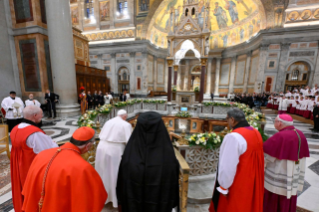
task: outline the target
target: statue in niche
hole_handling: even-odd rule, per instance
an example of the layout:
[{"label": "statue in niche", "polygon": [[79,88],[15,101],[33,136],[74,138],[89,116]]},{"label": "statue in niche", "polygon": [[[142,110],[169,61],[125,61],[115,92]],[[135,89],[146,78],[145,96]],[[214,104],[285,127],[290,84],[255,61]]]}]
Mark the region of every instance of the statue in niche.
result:
[{"label": "statue in niche", "polygon": [[214,14],[216,17],[216,18],[218,25],[219,29],[222,29],[227,27],[227,23],[228,21],[227,16],[225,10],[222,9],[222,7],[220,7],[218,2],[215,2],[215,5]]},{"label": "statue in niche", "polygon": [[236,5],[233,1],[229,0],[225,0],[226,6],[225,4],[225,9],[228,10],[230,16],[233,24],[238,23],[239,21],[238,17],[238,13]]},{"label": "statue in niche", "polygon": [[148,0],[141,0],[140,3],[141,1],[140,7],[140,11],[144,11],[142,12],[147,11],[148,11]]}]

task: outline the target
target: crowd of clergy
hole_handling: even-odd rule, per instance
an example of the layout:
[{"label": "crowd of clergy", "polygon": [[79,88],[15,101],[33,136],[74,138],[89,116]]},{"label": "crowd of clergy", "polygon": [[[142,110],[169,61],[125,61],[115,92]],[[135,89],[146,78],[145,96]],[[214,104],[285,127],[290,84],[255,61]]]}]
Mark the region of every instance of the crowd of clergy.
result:
[{"label": "crowd of clergy", "polygon": [[[59,147],[41,128],[40,124],[43,117],[43,110],[30,98],[30,105],[13,112],[8,110],[19,106],[14,104],[24,105],[22,101],[10,94],[10,99],[17,100],[4,105],[8,113],[12,112],[12,117],[17,117],[19,112],[23,114],[20,121],[12,129],[10,135],[12,145],[10,163],[13,204],[15,212],[57,212],[101,212],[106,203],[110,203],[121,212],[164,212],[179,211],[179,166],[170,137],[160,114],[153,112],[140,113],[134,130],[127,120],[127,111],[119,110],[116,117],[111,119],[105,123],[99,135],[100,142],[97,147],[94,167],[80,156],[89,151],[95,143],[95,131],[88,127],[80,127],[74,132],[70,141]],[[236,107],[227,112],[226,119],[229,127],[232,131],[225,136],[219,151],[219,160],[211,203],[209,208],[209,212],[295,212],[297,208],[297,191],[303,191],[306,163],[306,159],[309,155],[309,148],[306,138],[302,132],[293,126],[293,118],[287,114],[278,114],[273,124],[278,132],[264,142],[259,131],[248,124],[244,112]],[[279,94],[281,101],[287,97]]]}]

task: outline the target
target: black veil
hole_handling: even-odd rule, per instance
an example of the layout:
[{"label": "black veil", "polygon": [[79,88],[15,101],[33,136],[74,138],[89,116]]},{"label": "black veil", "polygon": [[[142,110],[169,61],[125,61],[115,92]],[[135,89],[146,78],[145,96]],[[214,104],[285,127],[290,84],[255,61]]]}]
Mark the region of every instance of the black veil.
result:
[{"label": "black veil", "polygon": [[175,156],[174,150],[166,128],[162,120],[161,115],[155,112],[147,112],[142,114],[138,117],[137,124],[130,138],[123,155],[119,170],[117,186],[117,195],[119,204],[122,208],[122,212],[170,212],[179,205],[179,164]]}]

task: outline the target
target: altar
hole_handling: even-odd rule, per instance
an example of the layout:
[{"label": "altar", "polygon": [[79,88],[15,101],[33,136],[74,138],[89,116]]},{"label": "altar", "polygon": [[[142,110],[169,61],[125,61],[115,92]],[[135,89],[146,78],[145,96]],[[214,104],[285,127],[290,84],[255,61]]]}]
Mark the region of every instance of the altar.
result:
[{"label": "altar", "polygon": [[177,91],[176,94],[176,98],[175,103],[179,105],[184,105],[188,106],[198,103],[198,101],[196,101],[196,96],[194,91]]}]

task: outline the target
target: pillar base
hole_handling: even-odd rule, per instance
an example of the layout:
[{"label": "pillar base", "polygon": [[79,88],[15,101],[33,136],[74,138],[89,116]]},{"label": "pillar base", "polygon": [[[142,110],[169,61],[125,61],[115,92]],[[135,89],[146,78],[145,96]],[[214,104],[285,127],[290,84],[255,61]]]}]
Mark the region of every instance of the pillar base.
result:
[{"label": "pillar base", "polygon": [[72,105],[56,105],[57,116],[60,117],[64,118],[74,116],[80,115],[81,111],[80,110],[80,105],[78,104],[74,104]]}]

